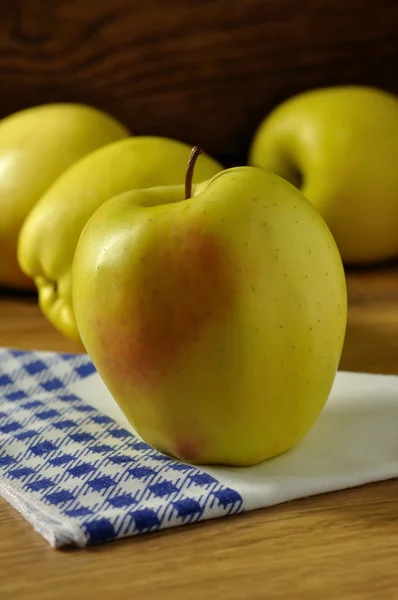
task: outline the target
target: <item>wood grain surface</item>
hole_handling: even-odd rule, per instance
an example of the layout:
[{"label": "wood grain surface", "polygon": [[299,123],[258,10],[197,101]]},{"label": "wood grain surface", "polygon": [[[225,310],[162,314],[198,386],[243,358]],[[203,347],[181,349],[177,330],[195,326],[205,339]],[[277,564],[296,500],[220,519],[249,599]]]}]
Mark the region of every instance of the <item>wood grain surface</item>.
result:
[{"label": "wood grain surface", "polygon": [[[83,550],[55,551],[45,542],[16,511],[4,502],[0,503],[0,599],[5,600],[69,600],[74,596],[79,599],[93,596],[98,600],[124,600],[128,598],[187,600],[205,599],[252,600],[277,599],[340,599],[353,600],[398,598],[397,550],[398,544],[398,480],[393,480],[296,501],[246,514],[114,542]],[[341,365],[342,369],[398,374],[398,266],[347,273],[349,297],[349,322]],[[0,346],[57,350],[78,351],[76,346],[60,336],[41,315],[34,298],[7,295],[0,297]]]},{"label": "wood grain surface", "polygon": [[259,123],[270,109],[290,95],[317,86],[353,83],[376,85],[398,93],[398,2],[393,0],[206,0],[38,0],[0,0],[0,117],[31,105],[57,101],[84,102],[109,111],[124,122],[136,134],[153,134],[173,137],[200,146],[229,166],[246,160],[249,143]]}]

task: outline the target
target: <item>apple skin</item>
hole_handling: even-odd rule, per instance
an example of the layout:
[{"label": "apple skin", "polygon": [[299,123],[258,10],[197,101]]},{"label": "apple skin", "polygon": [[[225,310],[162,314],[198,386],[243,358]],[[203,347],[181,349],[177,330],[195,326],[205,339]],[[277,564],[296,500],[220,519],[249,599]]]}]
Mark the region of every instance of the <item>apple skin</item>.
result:
[{"label": "apple skin", "polygon": [[[39,304],[45,316],[62,334],[80,343],[72,305],[72,286],[71,273],[73,257],[79,237],[86,222],[96,209],[109,198],[136,188],[183,183],[191,146],[179,141],[153,136],[138,136],[128,138],[99,149],[76,163],[61,176],[36,205],[26,220],[21,231],[18,246],[18,260],[24,272],[34,279],[39,293]],[[222,166],[204,153],[198,161],[194,176],[195,183],[206,180],[222,170]]]},{"label": "apple skin", "polygon": [[348,265],[375,263],[398,255],[398,238],[396,225],[398,221],[398,172],[396,161],[398,154],[398,98],[379,89],[362,86],[337,86],[312,90],[293,97],[277,106],[263,121],[255,134],[250,151],[249,163],[273,171],[299,187],[303,193],[321,213],[335,237],[344,263]]},{"label": "apple skin", "polygon": [[299,191],[279,176],[254,167],[229,168],[196,188],[193,197],[185,201],[183,186],[160,187],[126,193],[103,204],[88,221],[79,240],[73,263],[73,303],[81,340],[108,389],[140,436],[159,451],[191,463],[248,466],[280,454],[295,446],[311,428],[327,400],[339,364],[345,333],[347,313],[346,283],[341,259],[332,235],[320,214]]},{"label": "apple skin", "polygon": [[92,107],[78,104],[48,104],[27,109],[13,114],[0,121],[0,287],[19,289],[34,290],[34,283],[21,270],[17,261],[17,241],[22,223],[34,205],[55,180],[72,164],[86,154],[105,144],[113,142],[129,135],[128,130],[113,117]]}]

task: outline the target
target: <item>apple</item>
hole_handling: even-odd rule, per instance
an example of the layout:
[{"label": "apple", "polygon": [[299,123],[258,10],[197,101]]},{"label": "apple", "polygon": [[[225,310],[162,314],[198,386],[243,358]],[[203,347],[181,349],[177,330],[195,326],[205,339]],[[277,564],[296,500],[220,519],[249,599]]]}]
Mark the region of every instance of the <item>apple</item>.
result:
[{"label": "apple", "polygon": [[13,114],[0,121],[0,287],[34,290],[34,284],[19,268],[17,260],[17,241],[22,223],[31,209],[56,179],[72,164],[86,154],[99,147],[129,135],[127,129],[111,116],[90,106],[75,104],[51,104],[30,108]]},{"label": "apple", "polygon": [[[83,228],[89,218],[100,205],[111,197],[135,188],[180,183],[183,179],[191,147],[177,140],[147,136],[141,136],[122,140],[97,150],[76,163],[61,176],[34,207],[22,227],[18,247],[18,261],[24,273],[33,278],[38,288],[41,309],[50,322],[64,335],[76,341],[80,341],[75,321],[71,297],[72,291],[71,268],[76,245]],[[198,162],[195,178],[196,182],[207,180],[223,169],[220,164],[204,154]]]},{"label": "apple", "polygon": [[396,97],[382,90],[364,86],[337,86],[312,90],[293,97],[280,104],[264,119],[254,137],[250,151],[249,163],[273,171],[297,186],[322,214],[336,240],[344,263],[348,265],[374,263],[398,255],[398,172],[396,161],[398,154],[398,101]]},{"label": "apple", "polygon": [[81,339],[106,386],[138,434],[153,447],[180,460],[201,464],[253,465],[284,452],[295,446],[311,428],[328,398],[340,360],[346,325],[347,297],[343,266],[335,241],[321,215],[297,189],[278,175],[250,166],[227,169],[194,188],[192,197],[190,180],[193,161],[189,165],[185,185],[165,186],[132,191],[108,200],[90,217],[79,239],[73,263],[73,304]]}]

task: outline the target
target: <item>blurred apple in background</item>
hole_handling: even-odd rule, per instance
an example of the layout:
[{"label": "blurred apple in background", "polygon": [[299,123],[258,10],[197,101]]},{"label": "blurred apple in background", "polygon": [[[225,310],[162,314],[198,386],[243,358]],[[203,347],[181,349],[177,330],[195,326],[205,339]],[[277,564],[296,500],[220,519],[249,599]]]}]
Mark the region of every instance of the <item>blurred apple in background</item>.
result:
[{"label": "blurred apple in background", "polygon": [[127,129],[110,115],[91,107],[77,104],[51,104],[26,109],[0,120],[0,288],[34,289],[33,282],[20,271],[17,260],[17,241],[21,225],[30,210],[56,179],[72,164],[86,154],[99,147],[129,135]]},{"label": "blurred apple in background", "polygon": [[347,301],[344,270],[336,244],[321,215],[297,189],[277,175],[254,167],[239,167],[223,171],[210,180],[195,187],[193,198],[190,194],[189,174],[185,185],[165,186],[129,192],[105,202],[90,218],[81,235],[73,261],[73,305],[82,342],[111,393],[138,433],[153,447],[187,462],[207,464],[251,465],[280,454],[296,445],[313,425],[328,398],[339,363],[345,334]]},{"label": "blurred apple in background", "polygon": [[344,262],[348,264],[370,263],[390,258],[398,254],[398,168],[397,164],[398,148],[398,101],[396,97],[381,90],[362,86],[340,86],[309,91],[289,99],[277,107],[262,123],[254,138],[249,157],[250,163],[273,171],[297,186],[321,213],[328,224],[336,240]]},{"label": "blurred apple in background", "polygon": [[[136,188],[175,184],[183,181],[191,147],[181,142],[165,138],[143,136],[125,139],[97,150],[76,163],[61,176],[34,207],[25,222],[20,235],[18,251],[19,262],[24,272],[35,280],[39,293],[40,306],[46,316],[56,328],[66,336],[79,341],[72,305],[71,267],[76,245],[83,228],[89,218],[100,205],[113,196]],[[208,156],[204,155],[199,158],[193,181],[200,182],[210,178],[222,169],[221,165]]]}]

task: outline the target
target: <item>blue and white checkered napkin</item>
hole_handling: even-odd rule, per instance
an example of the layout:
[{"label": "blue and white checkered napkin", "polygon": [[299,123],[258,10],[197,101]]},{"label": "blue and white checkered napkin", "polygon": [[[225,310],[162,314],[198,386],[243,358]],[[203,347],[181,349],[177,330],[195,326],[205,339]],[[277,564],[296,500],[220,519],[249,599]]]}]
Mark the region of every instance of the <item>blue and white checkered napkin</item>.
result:
[{"label": "blue and white checkered napkin", "polygon": [[255,467],[236,469],[224,467],[199,468],[171,459],[152,449],[135,434],[108,392],[87,356],[0,349],[0,492],[55,548],[71,544],[81,546],[269,506],[293,499],[398,476],[398,377],[338,372],[332,393],[323,414],[305,440],[291,452]]}]

